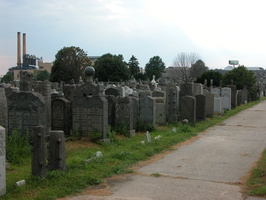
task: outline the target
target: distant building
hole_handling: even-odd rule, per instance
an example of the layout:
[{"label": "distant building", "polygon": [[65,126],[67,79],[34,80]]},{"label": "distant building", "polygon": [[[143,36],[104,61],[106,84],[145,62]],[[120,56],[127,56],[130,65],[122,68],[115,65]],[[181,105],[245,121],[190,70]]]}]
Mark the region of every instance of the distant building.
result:
[{"label": "distant building", "polygon": [[38,66],[40,71],[44,71],[45,70],[50,73],[51,73],[51,69],[53,65],[53,62],[43,62],[42,58],[41,60],[38,61]]}]

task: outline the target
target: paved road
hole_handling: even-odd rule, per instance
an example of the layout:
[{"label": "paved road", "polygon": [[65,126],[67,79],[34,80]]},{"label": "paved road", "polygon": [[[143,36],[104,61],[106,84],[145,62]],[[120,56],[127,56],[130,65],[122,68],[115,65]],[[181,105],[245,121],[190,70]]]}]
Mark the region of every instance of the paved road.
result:
[{"label": "paved road", "polygon": [[[112,178],[108,180],[103,184],[87,191],[80,196],[65,198],[69,200],[138,200],[199,200],[241,200],[243,199],[254,200],[262,198],[247,197],[242,194],[243,181],[255,162],[259,159],[260,155],[266,146],[266,101],[263,102],[232,117],[224,121],[218,125],[214,126],[199,134],[199,137],[189,144],[183,145],[178,149],[166,155],[162,158],[145,166],[136,169],[136,173]],[[154,174],[160,175],[156,178]]]}]

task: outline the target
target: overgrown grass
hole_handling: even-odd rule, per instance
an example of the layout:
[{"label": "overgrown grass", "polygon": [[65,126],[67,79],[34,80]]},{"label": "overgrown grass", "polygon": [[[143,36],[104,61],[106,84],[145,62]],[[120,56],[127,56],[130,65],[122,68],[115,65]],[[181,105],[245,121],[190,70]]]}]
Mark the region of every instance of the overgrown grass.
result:
[{"label": "overgrown grass", "polygon": [[250,176],[248,181],[247,182],[247,192],[249,195],[262,196],[266,197],[266,149],[265,149],[262,155],[260,160],[258,161],[257,165],[251,172],[251,176]]},{"label": "overgrown grass", "polygon": [[[164,150],[170,149],[174,145],[197,135],[197,133],[224,120],[231,116],[236,114],[242,110],[252,106],[261,101],[256,101],[227,112],[222,116],[217,116],[200,122],[193,126],[187,125],[182,125],[181,123],[173,124],[169,124],[163,127],[158,127],[151,132],[152,142],[143,144],[140,142],[145,140],[146,137],[144,132],[139,132],[133,137],[117,136],[111,132],[112,139],[110,144],[97,144],[89,143],[86,139],[69,141],[66,142],[67,163],[68,167],[67,171],[53,171],[49,172],[47,178],[43,179],[31,175],[31,167],[30,156],[24,156],[25,161],[19,165],[13,165],[7,172],[7,194],[1,199],[55,199],[69,195],[73,195],[84,190],[87,186],[98,184],[102,182],[104,178],[110,177],[116,174],[130,173],[129,167],[141,160],[146,160]],[[26,180],[26,184],[22,187],[15,187],[15,183],[20,180]],[[97,158],[95,155],[97,151],[102,151],[103,157]],[[162,137],[158,140],[153,139],[158,135]],[[176,132],[172,131],[173,127],[176,127]]]}]

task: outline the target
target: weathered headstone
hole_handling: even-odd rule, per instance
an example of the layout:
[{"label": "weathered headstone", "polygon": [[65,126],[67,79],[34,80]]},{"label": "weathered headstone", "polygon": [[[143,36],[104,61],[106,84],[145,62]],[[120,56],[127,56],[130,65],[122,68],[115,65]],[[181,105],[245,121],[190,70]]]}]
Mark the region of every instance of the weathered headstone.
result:
[{"label": "weathered headstone", "polygon": [[72,128],[71,123],[72,125],[72,121],[71,116],[72,118],[71,111],[71,102],[63,97],[58,97],[54,99],[53,98],[51,105],[51,111],[52,109],[51,116],[51,129],[54,130],[63,130],[66,136],[68,136],[70,135],[70,131]]},{"label": "weathered headstone", "polygon": [[5,128],[4,128],[0,126],[0,197],[6,194],[6,137],[5,139],[6,134],[5,132]]},{"label": "weathered headstone", "polygon": [[182,98],[184,96],[193,96],[194,87],[194,83],[184,83],[180,85],[180,98]]},{"label": "weathered headstone", "polygon": [[32,137],[32,143],[31,141],[32,147],[32,162],[31,166],[32,170],[32,175],[42,177],[46,177],[46,157],[47,148],[46,143],[46,135],[44,127],[38,126],[34,127],[33,126]]},{"label": "weathered headstone", "polygon": [[221,97],[221,90],[218,88],[211,88],[211,91],[210,91],[213,95],[214,93],[214,97],[217,98]]},{"label": "weathered headstone", "polygon": [[19,130],[23,133],[27,132],[28,131],[30,135],[34,126],[45,126],[46,120],[45,116],[46,112],[45,105],[45,99],[41,94],[33,92],[13,92],[12,94],[8,95],[7,99],[8,107],[8,130],[9,134],[12,134],[13,130]]},{"label": "weathered headstone", "polygon": [[171,87],[170,89],[169,87],[168,96],[168,103],[167,101],[168,107],[167,105],[168,109],[167,111],[168,117],[168,122],[171,123],[177,123],[178,119],[178,109],[177,102],[179,101],[178,98],[177,91],[177,87]]},{"label": "weathered headstone", "polygon": [[116,109],[115,107],[116,114],[116,118],[115,125],[117,128],[122,126],[126,126],[127,129],[130,134],[130,135],[134,135],[135,129],[134,131],[133,124],[133,109],[132,98],[128,97],[118,97],[117,100]]},{"label": "weathered headstone", "polygon": [[183,96],[181,99],[181,111],[180,109],[181,115],[181,120],[187,119],[190,122],[188,123],[195,124],[196,122],[196,101],[195,97],[191,96]]},{"label": "weathered headstone", "polygon": [[22,91],[32,91],[33,81],[33,74],[30,72],[24,71],[20,71],[20,88],[19,86],[21,92]]},{"label": "weathered headstone", "polygon": [[115,124],[116,116],[115,108],[117,103],[117,100],[115,96],[111,95],[106,95],[108,96],[105,96],[108,102],[108,125],[110,125],[112,129],[113,127],[114,129]]},{"label": "weathered headstone", "polygon": [[105,95],[112,95],[116,97],[121,96],[121,91],[117,88],[107,88],[104,92]]},{"label": "weathered headstone", "polygon": [[205,120],[206,118],[206,96],[202,94],[198,94],[195,96],[196,102],[196,117],[197,121]]},{"label": "weathered headstone", "polygon": [[5,93],[5,89],[1,87],[0,88],[0,111],[1,115],[0,120],[0,126],[2,126],[6,128],[7,130],[8,124],[7,108],[7,101]]},{"label": "weathered headstone", "polygon": [[82,85],[76,88],[76,90],[72,104],[73,129],[76,134],[79,131],[81,131],[82,136],[90,137],[90,134],[93,134],[94,132],[98,132],[102,134],[102,139],[106,139],[108,130],[108,102],[103,95],[104,85],[98,84],[92,82],[92,76],[94,75],[94,71],[93,67],[88,67],[85,69],[85,73],[87,76],[87,81]]},{"label": "weathered headstone", "polygon": [[222,106],[223,110],[231,110],[231,89],[229,88],[222,88],[221,91],[222,102]]},{"label": "weathered headstone", "polygon": [[209,117],[213,116],[214,112],[214,94],[211,93],[206,90],[204,90],[204,94],[206,97],[206,101],[205,106],[206,116]]},{"label": "weathered headstone", "polygon": [[214,98],[214,111],[215,113],[222,114],[223,113],[222,104],[222,98],[220,97],[216,98]]},{"label": "weathered headstone", "polygon": [[48,156],[48,169],[51,170],[66,170],[67,168],[66,160],[65,147],[65,139],[64,132],[62,131],[50,131],[49,137]]},{"label": "weathered headstone", "polygon": [[76,89],[76,85],[63,85],[63,90],[64,96],[67,100],[71,101],[73,100]]},{"label": "weathered headstone", "polygon": [[139,101],[139,109],[140,107],[139,115],[139,119],[142,123],[147,124],[149,124],[153,126],[154,128],[156,125],[156,110],[155,99],[149,96],[145,96],[147,97],[140,98]]},{"label": "weathered headstone", "polygon": [[227,87],[231,88],[231,109],[232,109],[236,108],[237,104],[237,92],[236,85],[228,85]]},{"label": "weathered headstone", "polygon": [[156,102],[156,123],[162,125],[166,123],[166,93],[163,91],[156,91],[156,90],[152,92],[152,97],[154,97]]},{"label": "weathered headstone", "polygon": [[196,96],[198,94],[203,94],[203,85],[199,83],[194,83],[193,86],[193,96]]},{"label": "weathered headstone", "polygon": [[250,96],[249,92],[246,88],[245,86],[241,91],[241,101],[240,99],[242,105],[243,104],[247,104],[245,103],[249,102],[249,98]]},{"label": "weathered headstone", "polygon": [[139,99],[133,96],[127,96],[132,99],[133,116],[133,128],[136,129],[137,127],[137,123],[139,119]]}]

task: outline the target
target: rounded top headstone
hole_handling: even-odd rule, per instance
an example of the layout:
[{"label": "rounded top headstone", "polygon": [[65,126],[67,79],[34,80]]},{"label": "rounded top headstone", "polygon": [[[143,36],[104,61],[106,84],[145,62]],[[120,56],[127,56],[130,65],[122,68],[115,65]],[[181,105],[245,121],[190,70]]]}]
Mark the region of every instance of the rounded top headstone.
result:
[{"label": "rounded top headstone", "polygon": [[87,82],[93,82],[92,78],[95,73],[95,69],[91,66],[87,66],[84,71],[84,72],[87,77]]}]

